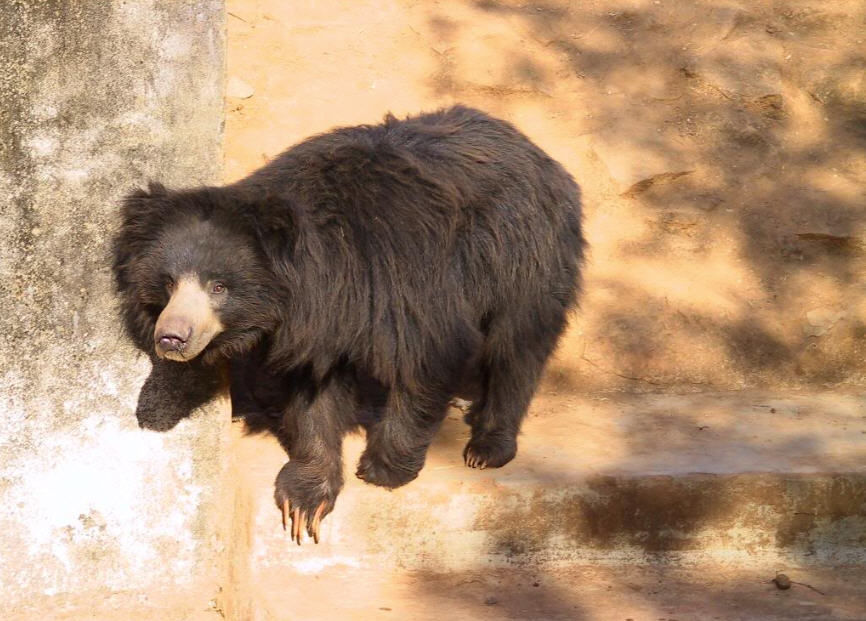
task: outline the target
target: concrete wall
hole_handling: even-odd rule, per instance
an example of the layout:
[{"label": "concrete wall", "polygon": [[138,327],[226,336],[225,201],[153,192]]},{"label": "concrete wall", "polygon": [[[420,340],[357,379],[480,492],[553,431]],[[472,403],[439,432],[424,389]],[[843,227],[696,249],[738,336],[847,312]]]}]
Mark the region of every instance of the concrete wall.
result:
[{"label": "concrete wall", "polygon": [[[73,2],[32,0],[5,4],[0,16],[0,413],[0,585],[6,618],[51,605],[53,619],[74,608],[99,607],[103,614],[135,604],[143,618],[158,618],[152,610],[170,604],[159,592],[164,590],[199,614],[215,594],[220,545],[217,503],[221,495],[222,451],[228,419],[226,402],[212,373],[188,368],[180,379],[136,352],[122,339],[111,289],[107,250],[120,196],[153,177],[175,186],[219,181],[223,117],[224,33],[223,1],[159,2],[148,0]],[[176,388],[197,386],[194,396]]]}]

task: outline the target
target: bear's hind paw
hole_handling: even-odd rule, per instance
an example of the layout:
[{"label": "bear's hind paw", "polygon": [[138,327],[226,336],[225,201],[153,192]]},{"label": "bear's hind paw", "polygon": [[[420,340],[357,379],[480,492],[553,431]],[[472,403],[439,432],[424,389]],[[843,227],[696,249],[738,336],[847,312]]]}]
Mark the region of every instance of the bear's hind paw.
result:
[{"label": "bear's hind paw", "polygon": [[517,449],[516,439],[509,435],[488,435],[477,437],[473,435],[464,450],[463,454],[465,463],[468,467],[480,469],[502,467],[515,457]]},{"label": "bear's hind paw", "polygon": [[413,466],[405,467],[394,467],[380,457],[371,455],[369,450],[363,453],[359,461],[356,476],[367,483],[391,489],[399,487],[408,483],[416,478],[420,469]]}]

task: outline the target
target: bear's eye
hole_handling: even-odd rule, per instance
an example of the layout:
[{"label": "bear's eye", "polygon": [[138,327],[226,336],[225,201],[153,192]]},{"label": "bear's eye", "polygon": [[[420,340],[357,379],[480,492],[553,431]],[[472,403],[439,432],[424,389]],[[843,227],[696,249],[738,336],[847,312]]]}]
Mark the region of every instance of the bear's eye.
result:
[{"label": "bear's eye", "polygon": [[168,276],[165,280],[164,285],[167,292],[171,293],[175,287],[175,283],[173,279],[169,277]]},{"label": "bear's eye", "polygon": [[220,282],[216,282],[211,285],[211,292],[215,294],[223,294],[226,290],[226,286]]}]

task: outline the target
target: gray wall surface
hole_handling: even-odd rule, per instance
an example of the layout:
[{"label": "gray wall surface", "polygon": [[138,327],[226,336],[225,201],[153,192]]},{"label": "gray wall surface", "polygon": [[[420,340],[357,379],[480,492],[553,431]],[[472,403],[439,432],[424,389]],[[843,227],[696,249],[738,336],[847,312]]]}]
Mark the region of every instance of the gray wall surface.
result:
[{"label": "gray wall surface", "polygon": [[[153,178],[174,186],[217,183],[220,174],[223,113],[224,29],[222,0],[165,3],[148,0],[76,2],[6,2],[0,14],[0,418],[0,590],[6,612],[66,602],[101,602],[106,594],[133,593],[143,610],[154,603],[160,589],[175,593],[216,591],[221,544],[218,520],[229,407],[212,372],[186,368],[180,378],[135,352],[122,336],[110,283],[109,246],[121,195]],[[209,600],[185,597],[199,611]]]}]

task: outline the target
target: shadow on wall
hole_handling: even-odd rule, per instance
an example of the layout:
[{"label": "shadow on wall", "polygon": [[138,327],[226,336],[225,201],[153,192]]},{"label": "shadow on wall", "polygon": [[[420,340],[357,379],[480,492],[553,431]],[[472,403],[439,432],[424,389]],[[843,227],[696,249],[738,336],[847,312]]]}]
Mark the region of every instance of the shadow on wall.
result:
[{"label": "shadow on wall", "polygon": [[140,391],[135,414],[140,428],[162,432],[170,431],[182,420],[192,415],[197,409],[210,402],[221,392],[226,380],[224,371],[220,367],[204,365],[198,360],[182,363],[159,359],[154,355],[150,355],[152,368]]},{"label": "shadow on wall", "polygon": [[862,282],[866,263],[866,54],[862,38],[866,15],[862,2],[761,2],[749,5],[720,2],[571,3],[479,0],[450,3],[450,10],[430,18],[423,34],[436,54],[438,69],[428,85],[435,96],[471,102],[513,119],[544,139],[543,146],[582,175],[592,248],[584,306],[557,365],[585,386],[601,373],[610,387],[625,388],[659,384],[717,386],[817,384],[862,381],[866,369],[866,288]]}]

